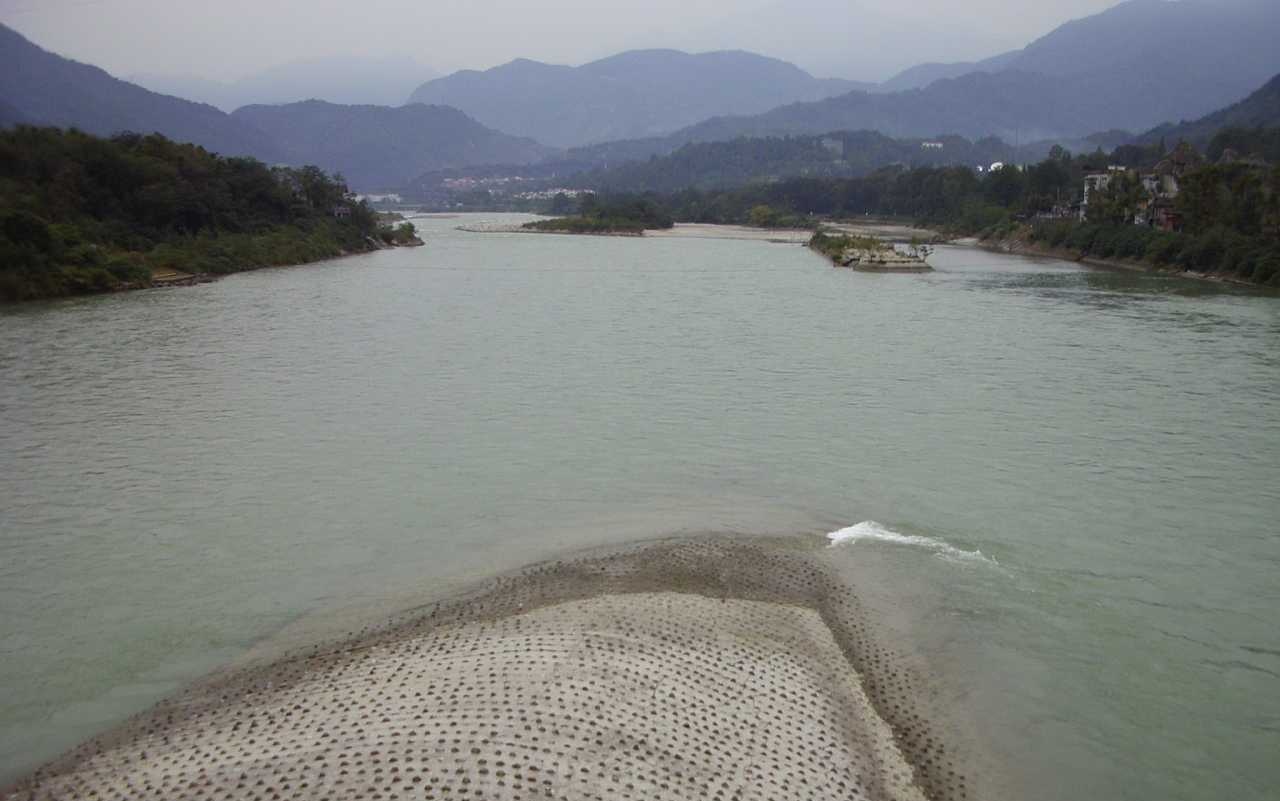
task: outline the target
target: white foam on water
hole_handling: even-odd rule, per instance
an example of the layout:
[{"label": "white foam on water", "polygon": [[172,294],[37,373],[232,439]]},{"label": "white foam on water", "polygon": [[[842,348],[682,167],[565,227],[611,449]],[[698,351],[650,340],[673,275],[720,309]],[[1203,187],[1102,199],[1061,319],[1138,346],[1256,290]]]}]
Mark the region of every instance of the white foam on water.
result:
[{"label": "white foam on water", "polygon": [[950,561],[979,561],[994,565],[999,565],[995,560],[986,556],[979,551],[966,551],[939,540],[923,536],[903,534],[888,528],[874,521],[865,521],[855,525],[827,534],[832,547],[864,541],[876,541],[924,548],[934,552],[940,558]]}]

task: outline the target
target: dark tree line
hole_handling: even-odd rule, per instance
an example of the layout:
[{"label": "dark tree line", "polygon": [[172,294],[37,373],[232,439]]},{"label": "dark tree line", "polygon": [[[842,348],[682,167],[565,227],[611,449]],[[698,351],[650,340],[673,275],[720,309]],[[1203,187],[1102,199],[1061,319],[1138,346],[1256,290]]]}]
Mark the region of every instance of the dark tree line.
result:
[{"label": "dark tree line", "polygon": [[148,282],[154,270],[167,268],[190,272],[227,273],[259,266],[295,263],[368,247],[368,238],[379,232],[377,219],[366,206],[348,201],[346,184],[313,167],[294,169],[270,168],[252,159],[219,157],[193,145],[175,143],[159,135],[122,134],[109,139],[50,128],[20,127],[0,133],[0,298],[21,299],[106,290]]},{"label": "dark tree line", "polygon": [[[674,226],[674,219],[664,204],[651,195],[622,195],[602,198],[594,194],[586,194],[579,199],[576,214],[530,223],[524,227],[534,230],[576,233],[640,233],[645,230],[668,229]],[[552,209],[563,209],[571,203],[566,196],[561,195],[553,200]]]},{"label": "dark tree line", "polygon": [[[1269,284],[1280,283],[1280,167],[1266,160],[1280,133],[1275,130],[1230,130],[1222,132],[1206,151],[1223,163],[1204,163],[1196,153],[1193,165],[1181,158],[1176,198],[1170,199],[1180,230],[1169,232],[1141,222],[1152,198],[1139,177],[1158,165],[1188,154],[1185,148],[1172,152],[1162,143],[1123,146],[1114,151],[1075,155],[1056,147],[1042,163],[981,173],[966,167],[883,168],[863,177],[843,178],[806,177],[753,183],[724,190],[687,189],[655,198],[680,222],[758,225],[764,227],[816,227],[822,220],[871,216],[899,218],[942,228],[956,234],[995,237],[1021,236],[1086,255],[1128,259]],[[1087,222],[1076,219],[1085,176],[1100,171],[1112,175],[1111,185],[1091,199]],[[604,201],[616,206],[636,197],[617,195]]]}]

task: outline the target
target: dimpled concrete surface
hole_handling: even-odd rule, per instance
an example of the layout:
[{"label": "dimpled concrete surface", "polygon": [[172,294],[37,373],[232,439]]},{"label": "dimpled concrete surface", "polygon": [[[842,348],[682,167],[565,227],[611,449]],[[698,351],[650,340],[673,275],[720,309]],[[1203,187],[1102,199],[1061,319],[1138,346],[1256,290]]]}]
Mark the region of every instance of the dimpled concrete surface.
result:
[{"label": "dimpled concrete surface", "polygon": [[812,557],[762,541],[704,539],[653,543],[546,563],[499,579],[333,645],[211,679],[51,764],[11,790],[14,799],[409,799],[688,799],[692,801],[964,798],[964,780],[914,708],[911,682],[888,653],[872,646],[857,619],[855,600]]}]

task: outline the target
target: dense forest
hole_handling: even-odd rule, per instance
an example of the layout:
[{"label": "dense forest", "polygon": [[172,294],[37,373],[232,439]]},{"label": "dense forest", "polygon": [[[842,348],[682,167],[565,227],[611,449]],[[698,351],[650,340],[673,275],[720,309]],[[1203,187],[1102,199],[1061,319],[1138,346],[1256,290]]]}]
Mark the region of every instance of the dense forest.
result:
[{"label": "dense forest", "polygon": [[[816,227],[824,220],[872,216],[904,219],[943,229],[952,234],[1003,240],[1016,239],[1071,251],[1080,256],[1121,259],[1280,286],[1280,168],[1272,157],[1280,134],[1276,129],[1227,129],[1214,138],[1205,151],[1215,160],[1209,162],[1183,144],[1172,152],[1164,144],[1134,145],[1078,156],[1056,147],[1041,163],[980,173],[966,167],[885,168],[857,178],[798,178],[717,190],[692,189],[663,195],[615,196],[602,201],[589,197],[589,204],[616,206],[642,202],[666,208],[673,219],[683,222],[756,225],[762,227]],[[1150,202],[1139,177],[1173,161],[1183,166],[1177,197],[1169,200],[1179,222],[1173,232],[1143,222],[1143,208]],[[1095,195],[1083,222],[1076,217],[1085,175],[1103,172],[1115,176],[1110,186]]]},{"label": "dense forest", "polygon": [[252,159],[218,157],[197,146],[175,143],[159,135],[124,134],[108,139],[51,128],[21,127],[0,133],[0,299],[17,300],[146,286],[157,272],[224,274],[264,266],[297,264],[411,239],[412,229],[383,229],[367,206],[348,200],[345,183],[313,167],[294,169],[269,168]]},{"label": "dense forest", "polygon": [[628,163],[608,169],[598,169],[574,178],[576,184],[599,191],[673,192],[685,189],[722,189],[787,176],[822,177],[858,177],[895,163],[906,167],[987,165],[1002,160],[1041,158],[1049,151],[1049,144],[1027,146],[1020,150],[994,137],[973,142],[954,135],[931,140],[894,139],[873,131],[835,132],[821,136],[742,138],[727,141],[689,144],[668,155]]}]

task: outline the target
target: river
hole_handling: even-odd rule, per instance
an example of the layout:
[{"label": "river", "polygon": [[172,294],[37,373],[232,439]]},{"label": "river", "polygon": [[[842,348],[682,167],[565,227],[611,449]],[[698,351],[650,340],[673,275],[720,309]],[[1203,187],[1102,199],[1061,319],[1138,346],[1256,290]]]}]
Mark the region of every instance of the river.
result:
[{"label": "river", "polygon": [[483,575],[572,549],[686,531],[818,535],[855,526],[839,552],[872,606],[934,675],[938,705],[969,721],[1017,794],[1045,799],[1271,799],[1280,778],[1280,296],[1251,290],[947,247],[937,249],[934,274],[875,276],[834,269],[796,244],[680,238],[630,239],[463,233],[454,219],[419,220],[427,246],[239,275],[207,285],[0,308],[0,779],[11,778],[207,672],[301,626],[321,631]]}]

